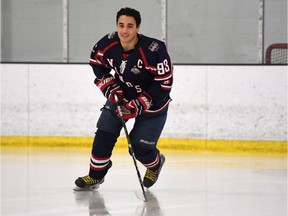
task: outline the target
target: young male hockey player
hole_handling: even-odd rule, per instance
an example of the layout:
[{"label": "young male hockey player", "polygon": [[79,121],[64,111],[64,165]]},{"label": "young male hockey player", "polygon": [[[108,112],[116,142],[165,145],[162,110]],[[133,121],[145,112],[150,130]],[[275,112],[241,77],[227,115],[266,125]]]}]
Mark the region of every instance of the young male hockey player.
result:
[{"label": "young male hockey player", "polygon": [[137,10],[130,8],[123,8],[118,11],[116,18],[117,32],[113,32],[103,37],[93,48],[90,58],[90,64],[96,77],[94,82],[107,99],[97,123],[97,130],[95,134],[90,160],[90,168],[89,175],[83,177],[79,177],[75,182],[76,186],[75,190],[86,190],[98,188],[100,184],[104,182],[104,178],[108,170],[112,165],[111,157],[113,149],[122,128],[122,122],[117,113],[117,103],[120,104],[123,112],[123,118],[127,121],[135,117],[135,122],[132,129],[129,134],[132,146],[137,160],[141,162],[147,169],[143,181],[143,185],[148,188],[152,186],[157,181],[162,167],[165,161],[165,156],[158,151],[156,145],[166,121],[168,105],[171,100],[169,94],[171,90],[173,79],[173,67],[165,45],[164,43],[156,39],[147,37],[138,33],[140,28],[141,18],[140,14]]}]

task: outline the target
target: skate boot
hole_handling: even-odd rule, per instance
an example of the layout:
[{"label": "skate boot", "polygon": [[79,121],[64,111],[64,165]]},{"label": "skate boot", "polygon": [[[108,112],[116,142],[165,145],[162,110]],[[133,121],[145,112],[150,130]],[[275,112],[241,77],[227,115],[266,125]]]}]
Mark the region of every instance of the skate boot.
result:
[{"label": "skate boot", "polygon": [[147,169],[144,177],[143,184],[146,188],[148,188],[154,185],[156,182],[160,174],[162,167],[165,162],[165,156],[161,154],[160,155],[160,164],[158,169],[154,171],[150,169]]},{"label": "skate boot", "polygon": [[98,189],[101,183],[102,184],[104,182],[104,178],[100,179],[94,179],[89,176],[90,175],[85,175],[87,176],[77,178],[75,182],[76,186],[74,189],[74,191],[80,191],[91,190]]},{"label": "skate boot", "polygon": [[[74,191],[84,191],[98,189],[101,183],[102,184],[104,181],[104,177],[100,179],[94,179],[88,175],[85,175],[87,176],[77,178],[75,181],[76,187],[75,186]],[[112,161],[110,161],[108,167],[108,169],[110,169],[112,165]]]}]

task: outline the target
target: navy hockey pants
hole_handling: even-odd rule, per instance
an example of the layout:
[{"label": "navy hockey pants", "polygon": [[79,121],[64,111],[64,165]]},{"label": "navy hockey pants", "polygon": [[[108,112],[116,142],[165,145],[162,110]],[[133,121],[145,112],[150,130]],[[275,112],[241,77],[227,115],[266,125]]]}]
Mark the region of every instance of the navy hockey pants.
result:
[{"label": "navy hockey pants", "polygon": [[[90,163],[90,170],[89,174],[92,178],[97,179],[103,178],[107,174],[110,159],[114,147],[121,130],[123,126],[121,120],[116,113],[117,106],[113,103],[107,100],[107,101],[103,108],[97,123],[97,130],[95,134]],[[167,106],[164,110],[156,114],[143,114],[135,119],[135,122],[129,135],[134,152],[137,159],[139,161],[146,167],[152,169],[157,165],[159,165],[159,151],[156,146],[166,121],[168,108]],[[128,148],[128,142],[127,144],[127,150]]]}]

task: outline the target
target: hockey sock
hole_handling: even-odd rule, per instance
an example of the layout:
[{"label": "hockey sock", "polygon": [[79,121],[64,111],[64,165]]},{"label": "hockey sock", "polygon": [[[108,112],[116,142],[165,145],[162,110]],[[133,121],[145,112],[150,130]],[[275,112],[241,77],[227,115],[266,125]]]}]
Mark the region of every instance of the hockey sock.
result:
[{"label": "hockey sock", "polygon": [[153,171],[158,169],[160,164],[160,157],[159,150],[155,148],[156,149],[145,149],[134,146],[133,145],[134,152],[137,159],[138,160],[147,168],[153,170]]},{"label": "hockey sock", "polygon": [[92,151],[90,159],[90,167],[89,176],[90,176],[95,179],[100,179],[104,177],[107,173],[108,169],[112,166],[112,162],[110,160],[111,154],[112,156],[112,151],[117,140],[117,136],[111,133],[103,131],[99,129],[98,129],[95,135],[93,145]]}]

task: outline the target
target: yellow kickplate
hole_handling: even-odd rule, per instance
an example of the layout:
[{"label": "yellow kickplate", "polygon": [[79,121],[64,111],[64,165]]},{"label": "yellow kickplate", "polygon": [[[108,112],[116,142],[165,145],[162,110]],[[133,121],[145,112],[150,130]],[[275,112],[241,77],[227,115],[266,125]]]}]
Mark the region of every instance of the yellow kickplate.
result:
[{"label": "yellow kickplate", "polygon": [[[215,140],[171,138],[161,138],[157,145],[160,150],[172,151],[187,152],[213,152],[234,153],[257,154],[276,154],[287,155],[287,141],[263,141],[235,140]],[[93,137],[74,137],[52,136],[1,136],[1,148],[8,147],[15,148],[19,147],[32,148],[34,147],[39,148],[91,148],[93,141]],[[127,142],[126,138],[119,137],[115,146],[115,149],[122,150],[127,150]]]}]

